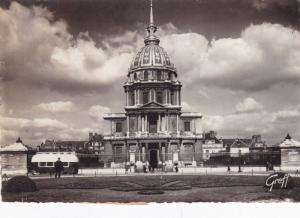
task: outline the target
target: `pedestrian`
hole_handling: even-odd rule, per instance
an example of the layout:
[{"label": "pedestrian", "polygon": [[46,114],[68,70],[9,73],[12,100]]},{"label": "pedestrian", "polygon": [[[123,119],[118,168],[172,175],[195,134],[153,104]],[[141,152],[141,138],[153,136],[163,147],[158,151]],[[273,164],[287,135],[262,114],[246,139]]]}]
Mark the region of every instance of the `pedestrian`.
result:
[{"label": "pedestrian", "polygon": [[63,164],[60,159],[59,157],[58,159],[55,163],[54,169],[55,167],[55,178],[60,178],[61,174],[61,173],[63,170]]},{"label": "pedestrian", "polygon": [[266,171],[270,170],[269,169],[269,162],[266,162]]},{"label": "pedestrian", "polygon": [[175,172],[178,173],[178,166],[176,164],[175,168]]}]

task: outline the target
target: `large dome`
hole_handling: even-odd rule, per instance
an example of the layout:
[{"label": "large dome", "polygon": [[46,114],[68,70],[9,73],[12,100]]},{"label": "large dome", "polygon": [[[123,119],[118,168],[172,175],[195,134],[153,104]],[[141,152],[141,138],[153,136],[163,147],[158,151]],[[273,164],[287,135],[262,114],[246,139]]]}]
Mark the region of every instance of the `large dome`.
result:
[{"label": "large dome", "polygon": [[155,43],[149,43],[151,44],[146,44],[137,54],[133,60],[130,67],[129,72],[130,72],[142,69],[156,68],[168,70],[175,71],[174,65],[172,64],[168,55],[164,49],[162,47]]},{"label": "large dome", "polygon": [[144,41],[145,42],[145,46],[139,51],[135,57],[132,62],[129,70],[129,74],[133,72],[145,69],[160,69],[170,71],[172,71],[176,73],[174,66],[170,61],[170,59],[168,55],[164,49],[160,46],[159,45],[160,40],[158,38],[155,34],[157,30],[157,28],[154,24],[153,13],[152,5],[152,1],[151,0],[150,13],[150,22],[148,27],[147,28],[148,34]]}]

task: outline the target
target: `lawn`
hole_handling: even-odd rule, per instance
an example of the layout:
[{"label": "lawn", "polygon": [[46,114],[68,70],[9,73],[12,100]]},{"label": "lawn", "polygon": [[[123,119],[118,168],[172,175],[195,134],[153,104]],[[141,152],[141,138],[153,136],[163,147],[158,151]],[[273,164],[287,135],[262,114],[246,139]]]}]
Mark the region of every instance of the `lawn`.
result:
[{"label": "lawn", "polygon": [[[87,177],[62,178],[58,180],[52,179],[34,179],[39,191],[31,193],[8,193],[2,192],[2,201],[49,202],[118,202],[124,203],[133,202],[234,202],[271,201],[300,201],[300,178],[295,178],[295,188],[288,190],[273,190],[270,194],[264,186],[263,188],[265,177],[261,176],[240,176],[218,175],[150,175],[146,176],[135,176]],[[137,194],[141,191],[163,190],[163,194],[153,195],[149,195]]]}]

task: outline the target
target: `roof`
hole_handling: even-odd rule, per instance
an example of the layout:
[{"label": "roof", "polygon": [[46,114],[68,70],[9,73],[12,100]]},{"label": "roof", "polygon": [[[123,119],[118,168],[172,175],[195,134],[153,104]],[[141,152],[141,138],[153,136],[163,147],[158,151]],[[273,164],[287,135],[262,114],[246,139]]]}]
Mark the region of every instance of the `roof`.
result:
[{"label": "roof", "polygon": [[57,146],[65,146],[69,145],[76,146],[76,145],[78,146],[82,146],[89,141],[57,141],[55,142]]},{"label": "roof", "polygon": [[281,144],[280,142],[279,147],[300,147],[300,142],[293,139],[285,139]]},{"label": "roof", "polygon": [[209,132],[210,133],[205,133],[203,139],[203,141],[210,140],[208,141],[214,140],[216,144],[223,143],[215,136],[211,136],[213,135]]},{"label": "roof", "polygon": [[157,44],[148,44],[150,45],[145,45],[137,54],[133,60],[129,71],[134,71],[138,69],[142,69],[157,68],[170,70],[175,71],[174,66],[170,61],[170,59],[167,53],[162,47]]},{"label": "roof", "polygon": [[32,157],[32,162],[56,162],[59,157],[61,161],[64,162],[77,162],[79,161],[78,157],[77,157],[75,152],[37,152],[37,154]]},{"label": "roof", "polygon": [[222,139],[224,146],[229,146],[235,148],[246,147],[250,147],[250,145],[252,141],[252,139],[243,139],[237,138],[235,139]]},{"label": "roof", "polygon": [[16,143],[12,144],[8,146],[0,148],[0,151],[28,151],[28,149],[21,143]]},{"label": "roof", "polygon": [[198,112],[182,112],[182,114],[180,116],[183,118],[202,118],[202,114]]},{"label": "roof", "polygon": [[104,115],[104,119],[126,119],[126,117],[125,113],[107,113]]}]

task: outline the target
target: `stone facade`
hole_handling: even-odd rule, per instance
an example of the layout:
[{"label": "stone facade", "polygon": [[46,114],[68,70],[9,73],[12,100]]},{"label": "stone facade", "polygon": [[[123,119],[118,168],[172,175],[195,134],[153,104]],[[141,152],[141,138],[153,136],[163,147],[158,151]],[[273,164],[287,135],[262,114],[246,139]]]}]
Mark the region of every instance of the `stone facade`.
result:
[{"label": "stone facade", "polygon": [[152,7],[151,5],[150,19],[150,23],[147,29],[149,35],[144,39],[145,45],[137,54],[130,67],[124,87],[126,102],[125,109],[125,113],[112,113],[104,115],[104,119],[110,122],[110,134],[104,136],[104,153],[100,159],[112,166],[119,166],[128,163],[132,164],[148,162],[154,168],[164,164],[195,165],[202,163],[202,134],[201,121],[202,115],[199,113],[183,113],[181,110],[181,92],[182,84],[177,78],[177,73],[168,55],[161,46],[159,46],[160,41],[155,34],[157,28],[154,24],[153,19]]},{"label": "stone facade", "polygon": [[18,139],[19,140],[15,143],[10,145],[2,148],[0,148],[1,162],[1,175],[13,175],[11,176],[18,175],[23,175],[27,174],[27,154],[28,150],[22,143],[22,141]]}]

